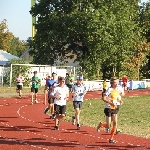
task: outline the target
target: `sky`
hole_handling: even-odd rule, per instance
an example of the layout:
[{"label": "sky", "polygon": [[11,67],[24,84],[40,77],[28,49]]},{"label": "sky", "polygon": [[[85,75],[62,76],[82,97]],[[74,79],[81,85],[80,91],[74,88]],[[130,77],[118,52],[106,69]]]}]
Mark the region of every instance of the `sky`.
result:
[{"label": "sky", "polygon": [[[13,33],[15,37],[19,37],[20,40],[27,40],[27,38],[32,36],[32,23],[31,16],[29,12],[31,7],[31,0],[0,0],[0,23],[4,18],[5,20],[6,18],[9,31]],[[147,0],[140,0],[143,2],[149,1]]]}]

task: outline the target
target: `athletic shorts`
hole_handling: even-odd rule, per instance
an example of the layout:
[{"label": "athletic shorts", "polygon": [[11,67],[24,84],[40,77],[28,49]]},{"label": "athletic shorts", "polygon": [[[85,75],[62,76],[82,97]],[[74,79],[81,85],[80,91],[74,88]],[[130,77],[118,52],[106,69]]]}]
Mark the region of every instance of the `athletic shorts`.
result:
[{"label": "athletic shorts", "polygon": [[22,90],[22,85],[17,85],[17,89],[15,90]]},{"label": "athletic shorts", "polygon": [[38,88],[33,88],[32,86],[31,91],[33,93],[38,93]]},{"label": "athletic shorts", "polygon": [[66,114],[66,105],[61,106],[56,104],[54,104],[54,110],[56,114]]},{"label": "athletic shorts", "polygon": [[117,114],[119,111],[119,106],[118,104],[116,109],[105,108],[104,111],[104,112],[107,117],[111,117],[113,114]]},{"label": "athletic shorts", "polygon": [[82,103],[84,102],[78,101],[73,101],[73,103],[74,109],[79,108],[80,111],[82,107]]},{"label": "athletic shorts", "polygon": [[54,98],[48,98],[48,102],[49,104],[53,104],[54,102]]},{"label": "athletic shorts", "polygon": [[123,82],[123,86],[126,87],[127,85],[127,83],[125,82]]}]

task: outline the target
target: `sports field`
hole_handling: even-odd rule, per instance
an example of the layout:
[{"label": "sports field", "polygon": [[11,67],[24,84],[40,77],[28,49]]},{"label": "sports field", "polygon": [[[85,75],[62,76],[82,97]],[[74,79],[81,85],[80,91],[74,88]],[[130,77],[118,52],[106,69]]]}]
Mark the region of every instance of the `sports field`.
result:
[{"label": "sports field", "polygon": [[7,150],[24,150],[28,149],[32,150],[41,149],[49,150],[53,149],[68,150],[73,149],[77,150],[82,149],[93,149],[91,150],[99,149],[108,150],[106,149],[116,150],[125,149],[123,150],[136,149],[150,149],[150,127],[149,122],[150,118],[149,109],[150,108],[149,101],[149,90],[139,90],[135,91],[131,91],[130,93],[126,93],[126,97],[123,98],[124,102],[120,109],[119,116],[119,128],[122,132],[114,137],[117,143],[112,145],[107,142],[111,134],[101,130],[101,133],[97,133],[95,128],[99,121],[105,121],[105,118],[103,112],[104,103],[100,99],[101,95],[101,91],[92,92],[88,92],[85,98],[86,100],[83,105],[83,109],[81,113],[81,122],[82,126],[81,130],[76,130],[76,126],[73,126],[70,121],[72,116],[74,112],[71,101],[67,103],[67,115],[65,121],[61,121],[59,131],[54,131],[54,124],[53,120],[49,119],[49,116],[44,114],[43,111],[46,106],[42,104],[43,100],[43,94],[39,94],[39,98],[40,104],[30,105],[30,94],[24,95],[22,99],[13,96],[13,98],[0,98],[0,111],[1,109],[0,118],[0,149]]}]

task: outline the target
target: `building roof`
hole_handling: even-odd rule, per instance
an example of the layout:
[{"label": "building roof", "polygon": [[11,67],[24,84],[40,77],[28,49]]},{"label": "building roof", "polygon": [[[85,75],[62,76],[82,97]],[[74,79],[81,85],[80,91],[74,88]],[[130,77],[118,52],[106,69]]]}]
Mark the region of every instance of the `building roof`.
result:
[{"label": "building roof", "polygon": [[31,52],[31,49],[27,49],[27,50],[23,52],[23,54],[19,57],[21,58],[25,56],[30,50]]},{"label": "building roof", "polygon": [[7,51],[0,50],[0,63],[2,60],[2,62],[6,61],[4,62],[9,62],[9,60],[14,59],[18,59],[20,57],[18,57],[6,52]]}]

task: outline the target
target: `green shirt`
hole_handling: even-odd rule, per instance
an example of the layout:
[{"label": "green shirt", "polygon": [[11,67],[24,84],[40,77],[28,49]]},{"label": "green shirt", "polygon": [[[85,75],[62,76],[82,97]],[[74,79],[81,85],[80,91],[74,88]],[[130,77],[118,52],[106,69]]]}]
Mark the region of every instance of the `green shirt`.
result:
[{"label": "green shirt", "polygon": [[75,76],[67,76],[66,79],[67,80],[66,83],[70,85],[73,85],[74,77]]},{"label": "green shirt", "polygon": [[32,88],[39,88],[39,84],[40,80],[37,76],[33,76],[32,79]]}]

